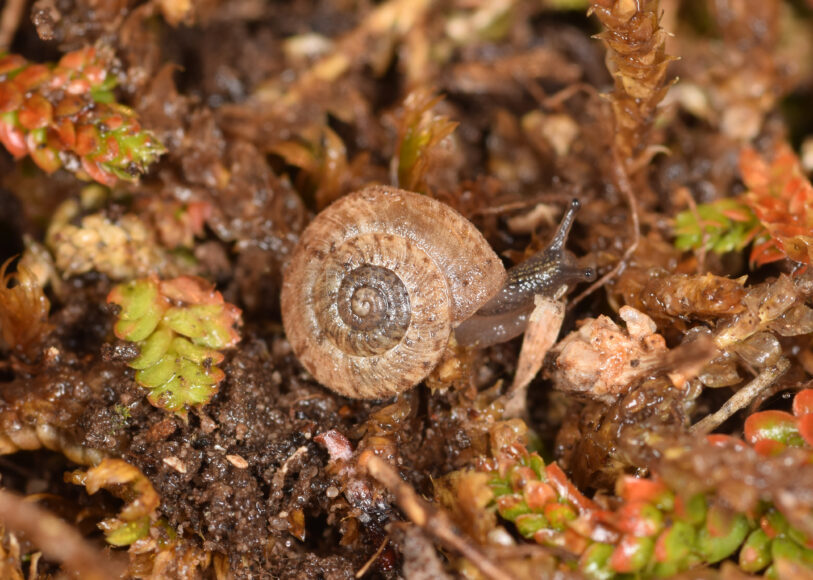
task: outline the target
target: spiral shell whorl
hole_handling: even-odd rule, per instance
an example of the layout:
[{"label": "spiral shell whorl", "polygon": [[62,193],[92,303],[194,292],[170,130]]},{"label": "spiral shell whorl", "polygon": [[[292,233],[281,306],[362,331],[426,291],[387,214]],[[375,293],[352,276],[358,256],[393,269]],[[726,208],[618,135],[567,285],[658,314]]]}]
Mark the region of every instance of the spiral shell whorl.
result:
[{"label": "spiral shell whorl", "polygon": [[[423,379],[439,361],[453,327],[459,322],[458,312],[474,311],[486,298],[479,295],[497,292],[478,280],[496,278],[496,284],[503,283],[502,264],[470,222],[446,206],[425,196],[390,188],[374,187],[357,192],[341,199],[317,216],[304,232],[285,275],[282,294],[282,311],[286,334],[300,361],[319,382],[343,395],[356,398],[383,398],[403,391]],[[475,298],[453,294],[460,285],[472,288]],[[487,252],[471,251],[471,238],[478,239]],[[468,257],[474,254],[471,264],[460,266],[461,255]],[[462,279],[455,270],[449,278],[450,267],[466,269]],[[451,245],[439,245],[439,240],[449,239],[451,229]],[[461,235],[468,245],[459,246]]]},{"label": "spiral shell whorl", "polygon": [[[334,307],[347,333],[343,335],[337,330],[328,332],[340,348],[349,354],[363,354],[372,355],[384,352],[397,345],[406,333],[410,322],[410,305],[408,291],[401,279],[391,269],[365,264],[347,273],[341,281]],[[317,311],[317,316],[324,324],[323,328],[335,321],[336,317],[329,309],[330,315]]]}]

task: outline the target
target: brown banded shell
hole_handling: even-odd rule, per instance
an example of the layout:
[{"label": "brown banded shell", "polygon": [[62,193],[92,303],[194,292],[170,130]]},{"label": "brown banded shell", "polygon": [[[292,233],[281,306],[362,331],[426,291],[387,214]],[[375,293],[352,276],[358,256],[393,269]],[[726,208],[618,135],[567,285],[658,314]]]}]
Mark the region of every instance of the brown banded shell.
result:
[{"label": "brown banded shell", "polygon": [[343,197],[317,216],[305,230],[285,273],[281,299],[284,328],[297,358],[320,383],[347,397],[374,399],[392,396],[422,381],[439,362],[452,330],[501,289],[505,279],[504,266],[477,229],[456,211],[432,198],[395,188],[374,186]]}]

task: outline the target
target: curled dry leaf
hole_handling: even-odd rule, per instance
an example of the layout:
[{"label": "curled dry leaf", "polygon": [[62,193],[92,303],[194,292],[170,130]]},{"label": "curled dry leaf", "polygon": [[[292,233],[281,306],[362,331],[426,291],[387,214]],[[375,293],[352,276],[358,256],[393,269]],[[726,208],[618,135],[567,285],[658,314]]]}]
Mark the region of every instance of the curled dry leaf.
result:
[{"label": "curled dry leaf", "polygon": [[151,483],[139,469],[123,460],[107,458],[103,460],[100,464],[86,471],[77,470],[66,476],[67,480],[77,485],[83,485],[91,495],[102,489],[106,489],[127,503],[115,518],[109,518],[100,523],[100,527],[105,531],[106,540],[111,544],[117,546],[129,545],[148,534],[151,526],[157,518],[156,512],[160,499]]},{"label": "curled dry leaf", "polygon": [[347,148],[341,137],[327,125],[321,127],[306,126],[297,134],[298,139],[278,142],[270,145],[270,150],[281,157],[289,164],[300,170],[295,180],[297,188],[306,198],[313,198],[318,209],[323,209],[358,185],[364,168],[368,161],[368,155],[361,154],[348,161]]},{"label": "curled dry leaf", "polygon": [[[0,545],[0,576],[9,580],[25,580],[26,576],[23,573],[23,563],[20,551],[20,544],[16,537],[13,533],[7,533],[4,527],[0,527],[0,533],[2,533],[3,541]],[[33,555],[29,562],[29,569],[37,571],[37,560]]]},{"label": "curled dry leaf", "polygon": [[535,306],[529,317],[523,340],[515,377],[509,391],[506,396],[505,407],[506,417],[513,417],[525,415],[525,400],[527,388],[542,366],[545,356],[557,339],[565,314],[565,308],[562,301],[538,295],[534,297]]},{"label": "curled dry leaf", "polygon": [[813,313],[805,303],[808,297],[813,295],[812,278],[810,272],[793,278],[783,274],[775,279],[749,288],[742,300],[744,310],[732,318],[718,325],[715,335],[715,342],[721,348],[725,349],[762,331],[774,332],[783,336],[795,336],[813,331]]},{"label": "curled dry leaf", "polygon": [[692,335],[708,335],[722,353],[708,365],[700,375],[701,382],[708,387],[722,387],[736,384],[741,381],[737,368],[738,363],[744,363],[754,369],[763,369],[777,364],[783,353],[780,337],[800,336],[813,332],[813,310],[805,303],[813,293],[811,273],[808,272],[792,277],[782,274],[777,278],[749,287],[743,287],[744,294],[740,302],[742,310],[734,315],[719,319],[713,330],[702,326],[692,329]]},{"label": "curled dry leaf", "polygon": [[197,579],[210,562],[211,554],[200,548],[194,540],[190,541],[181,537],[162,520],[158,518],[159,496],[149,479],[135,466],[120,459],[104,459],[101,463],[85,472],[78,470],[66,475],[66,480],[77,485],[83,485],[91,495],[103,488],[126,502],[117,516],[103,520],[98,526],[105,532],[106,541],[114,546],[129,546],[130,571],[134,576],[148,580],[160,580],[164,578]]},{"label": "curled dry leaf", "polygon": [[0,266],[0,329],[6,348],[30,358],[35,355],[35,350],[49,330],[48,315],[50,304],[33,272],[20,262],[16,273],[6,273],[13,257]]}]

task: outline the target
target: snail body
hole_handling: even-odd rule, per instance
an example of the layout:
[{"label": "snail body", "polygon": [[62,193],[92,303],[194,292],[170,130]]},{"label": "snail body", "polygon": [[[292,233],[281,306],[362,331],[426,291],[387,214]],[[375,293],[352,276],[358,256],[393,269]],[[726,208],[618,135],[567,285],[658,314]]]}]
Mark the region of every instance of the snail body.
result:
[{"label": "snail body", "polygon": [[498,292],[473,315],[458,326],[455,332],[457,343],[468,346],[484,347],[509,340],[523,333],[534,306],[534,295],[558,298],[565,293],[571,284],[592,280],[596,273],[590,268],[579,267],[573,256],[565,249],[565,243],[580,204],[574,199],[550,242],[543,250],[508,270],[505,282]]},{"label": "snail body", "polygon": [[475,226],[447,205],[422,195],[390,187],[372,186],[341,198],[317,216],[304,231],[284,275],[281,301],[284,329],[294,352],[318,382],[347,397],[372,399],[392,396],[417,384],[438,364],[452,332],[458,329],[457,338],[461,343],[480,346],[509,339],[521,333],[535,294],[561,288],[567,280],[584,279],[586,271],[570,263],[562,246],[579,203],[575,202],[549,248],[506,272],[501,261]]}]

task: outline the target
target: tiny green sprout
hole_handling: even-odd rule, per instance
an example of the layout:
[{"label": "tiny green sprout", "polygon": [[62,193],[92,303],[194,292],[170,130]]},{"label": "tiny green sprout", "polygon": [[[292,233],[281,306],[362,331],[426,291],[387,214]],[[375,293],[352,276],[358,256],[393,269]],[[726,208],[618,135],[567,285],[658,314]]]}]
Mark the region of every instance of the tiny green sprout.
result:
[{"label": "tiny green sprout", "polygon": [[735,199],[727,198],[711,203],[698,205],[693,211],[685,211],[678,214],[675,221],[676,247],[681,250],[696,249],[702,248],[719,254],[740,250],[748,245],[762,229],[757,217],[747,205]]},{"label": "tiny green sprout", "polygon": [[433,149],[454,132],[458,124],[441,115],[435,115],[433,109],[442,100],[441,96],[434,95],[424,90],[418,90],[407,96],[403,104],[403,110],[399,120],[399,130],[397,160],[397,177],[399,187],[413,191],[426,191],[425,175],[428,171]]},{"label": "tiny green sprout", "polygon": [[199,278],[184,276],[162,282],[154,277],[140,279],[116,286],[108,295],[108,302],[117,304],[120,308],[114,330],[118,338],[137,343],[140,355],[127,364],[136,371],[135,382],[149,390],[148,399],[153,405],[185,417],[189,407],[203,406],[211,400],[226,375],[217,365],[223,361],[225,355],[219,350],[233,347],[240,339],[235,327],[241,325],[241,313],[238,308],[225,302],[220,294],[207,282]]},{"label": "tiny green sprout", "polygon": [[130,409],[126,406],[121,404],[117,404],[113,407],[116,417],[114,420],[114,431],[123,428],[127,423],[131,417]]}]

